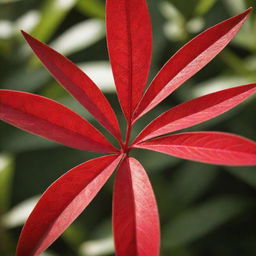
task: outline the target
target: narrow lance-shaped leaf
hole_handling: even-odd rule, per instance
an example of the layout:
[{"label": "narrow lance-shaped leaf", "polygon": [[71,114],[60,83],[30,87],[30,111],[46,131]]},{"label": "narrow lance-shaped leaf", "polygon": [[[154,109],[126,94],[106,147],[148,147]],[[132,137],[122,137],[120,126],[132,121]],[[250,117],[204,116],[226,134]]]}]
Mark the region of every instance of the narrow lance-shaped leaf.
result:
[{"label": "narrow lance-shaped leaf", "polygon": [[230,41],[234,37],[245,21],[248,16],[250,8],[243,13],[222,22],[205,31],[193,39],[178,51],[164,66],[156,76],[149,87],[135,111],[133,123],[134,122],[162,101],[176,89],[211,61]]},{"label": "narrow lance-shaped leaf", "polygon": [[243,101],[251,95],[256,92],[256,84],[249,84],[228,89],[206,95],[186,102],[175,107],[164,113],[150,123],[139,135],[136,139],[134,143],[137,143],[143,141],[162,135],[189,127],[211,119],[225,112],[234,107]]},{"label": "narrow lance-shaped leaf", "polygon": [[4,90],[0,90],[0,119],[19,128],[57,142],[73,148],[98,152],[117,152],[117,149],[114,148],[99,131],[87,121],[68,108],[54,101],[41,96],[23,92]]},{"label": "narrow lance-shaped leaf", "polygon": [[34,52],[38,57],[44,65],[60,84],[80,102],[106,129],[108,129],[119,141],[121,137],[119,126],[116,116],[111,106],[108,101],[100,90],[90,78],[72,62],[48,46],[42,43],[26,33],[22,32],[26,40]]},{"label": "narrow lance-shaped leaf", "polygon": [[152,41],[151,23],[147,7],[145,0],[107,0],[106,11],[107,33],[107,37],[108,49],[119,99],[122,109],[127,120],[130,121],[132,113],[140,99],[144,90],[147,79],[151,59]]},{"label": "narrow lance-shaped leaf", "polygon": [[74,168],[65,174],[49,187],[43,195],[34,209],[24,226],[20,237],[17,249],[17,256],[35,256],[39,255],[53,243],[64,231],[80,214],[96,195],[115,169],[123,156],[111,155],[94,159],[84,163]]},{"label": "narrow lance-shaped leaf", "polygon": [[142,165],[135,158],[126,158],[119,168],[117,172],[114,189],[113,208],[113,221],[114,237],[117,256],[137,256],[144,255],[159,256],[160,239],[159,220],[156,202],[153,191],[146,173]]},{"label": "narrow lance-shaped leaf", "polygon": [[213,164],[228,165],[256,165],[256,143],[248,139],[236,135],[220,132],[190,132],[186,133],[182,133],[163,137],[140,143],[132,147],[148,149],[164,153],[173,156],[195,161]]}]

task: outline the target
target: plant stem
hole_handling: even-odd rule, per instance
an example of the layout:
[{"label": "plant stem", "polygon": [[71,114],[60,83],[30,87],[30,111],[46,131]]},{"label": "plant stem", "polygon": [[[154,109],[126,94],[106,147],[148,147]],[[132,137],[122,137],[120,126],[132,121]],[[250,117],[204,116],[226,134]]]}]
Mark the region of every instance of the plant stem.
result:
[{"label": "plant stem", "polygon": [[123,151],[128,154],[129,153],[129,149],[128,145],[129,147],[129,142],[131,134],[132,126],[131,121],[127,121],[127,127],[126,131],[125,142],[123,147]]}]

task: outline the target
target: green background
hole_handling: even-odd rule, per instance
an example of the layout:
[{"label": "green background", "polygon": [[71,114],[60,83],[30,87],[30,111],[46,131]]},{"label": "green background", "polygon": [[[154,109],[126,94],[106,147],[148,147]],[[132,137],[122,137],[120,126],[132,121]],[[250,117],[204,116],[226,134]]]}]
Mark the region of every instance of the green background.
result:
[{"label": "green background", "polygon": [[[162,239],[161,256],[256,256],[256,172],[255,167],[233,167],[215,166],[182,160],[150,151],[137,150],[132,152],[143,164],[149,175],[156,195],[160,214]],[[42,41],[46,42],[78,64],[98,83],[116,111],[123,127],[124,122],[116,96],[107,55],[104,16],[105,1],[96,0],[0,0],[0,88],[19,90],[43,95],[62,103],[84,116],[101,130],[88,113],[55,82],[34,56],[18,30],[24,29]],[[0,127],[0,256],[14,256],[15,248],[22,225],[40,195],[54,180],[74,166],[100,155],[71,149],[24,132],[1,122]],[[148,0],[153,27],[154,45],[150,78],[152,78],[165,62],[186,42],[205,29],[246,9],[251,6],[256,8],[254,0]],[[139,121],[134,132],[133,137],[148,123],[161,112],[189,99],[215,91],[256,81],[256,16],[254,10],[249,19],[234,40],[209,64],[150,113]],[[114,255],[111,228],[111,206],[113,183],[112,177],[82,215],[70,227],[47,251],[44,255],[81,256]],[[219,117],[187,130],[211,130],[231,132],[256,140],[256,104],[254,96],[241,105]]]}]

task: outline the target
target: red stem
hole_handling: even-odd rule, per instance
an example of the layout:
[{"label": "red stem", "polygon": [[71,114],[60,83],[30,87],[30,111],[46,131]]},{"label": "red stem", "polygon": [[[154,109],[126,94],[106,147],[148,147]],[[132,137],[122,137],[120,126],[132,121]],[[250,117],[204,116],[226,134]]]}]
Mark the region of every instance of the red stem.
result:
[{"label": "red stem", "polygon": [[123,152],[128,154],[129,152],[129,142],[131,134],[132,126],[131,122],[130,121],[128,122],[127,123],[126,135],[124,143],[122,146]]}]

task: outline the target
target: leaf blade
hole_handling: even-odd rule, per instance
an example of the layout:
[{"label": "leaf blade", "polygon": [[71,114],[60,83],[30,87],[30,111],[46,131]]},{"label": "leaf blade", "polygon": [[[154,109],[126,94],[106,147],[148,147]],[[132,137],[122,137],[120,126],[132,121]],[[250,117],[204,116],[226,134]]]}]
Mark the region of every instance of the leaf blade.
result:
[{"label": "leaf blade", "polygon": [[256,92],[256,84],[248,84],[224,90],[193,99],[177,106],[164,113],[150,123],[139,135],[134,142],[137,143],[143,141],[172,132],[187,128],[211,119],[231,109],[237,105]]},{"label": "leaf blade", "polygon": [[19,128],[57,142],[67,146],[79,149],[100,152],[117,152],[117,149],[114,148],[100,132],[86,120],[68,108],[54,101],[44,97],[28,93],[16,91],[4,90],[0,90],[0,119]]},{"label": "leaf blade", "polygon": [[159,221],[157,207],[153,191],[151,187],[150,182],[144,169],[140,163],[133,158],[126,158],[119,168],[117,172],[114,188],[113,209],[113,226],[116,251],[116,255],[128,256],[133,255],[148,255],[155,256],[159,255],[160,238]]},{"label": "leaf blade", "polygon": [[141,97],[144,90],[147,79],[151,59],[152,43],[152,39],[151,24],[146,2],[145,0],[133,0],[129,1],[123,0],[118,1],[112,0],[108,0],[106,7],[107,37],[108,49],[119,99],[123,112],[127,120],[130,120],[132,113]]},{"label": "leaf blade", "polygon": [[23,31],[22,33],[27,42],[36,55],[56,80],[76,99],[111,133],[119,140],[121,139],[121,136],[118,122],[115,114],[111,106],[108,101],[100,90],[94,82],[81,70],[73,63],[65,57],[48,46],[34,38],[30,35]]},{"label": "leaf blade", "polygon": [[169,95],[176,89],[201,69],[217,55],[230,41],[236,34],[247,18],[251,9],[247,9],[245,12],[226,20],[210,28],[200,34],[185,45],[172,57],[166,63],[153,80],[134,113],[133,122],[134,122],[153,108]]},{"label": "leaf blade", "polygon": [[113,172],[117,166],[123,155],[110,155],[88,161],[72,169],[61,177],[48,188],[37,204],[23,228],[17,247],[17,256],[21,256],[38,255],[44,251],[48,246],[56,240],[67,227],[71,224],[90,202],[95,196]]},{"label": "leaf blade", "polygon": [[248,139],[232,134],[220,132],[187,132],[158,138],[135,145],[134,147],[148,149],[160,152],[185,159],[206,163],[225,165],[256,165],[256,143]]}]

